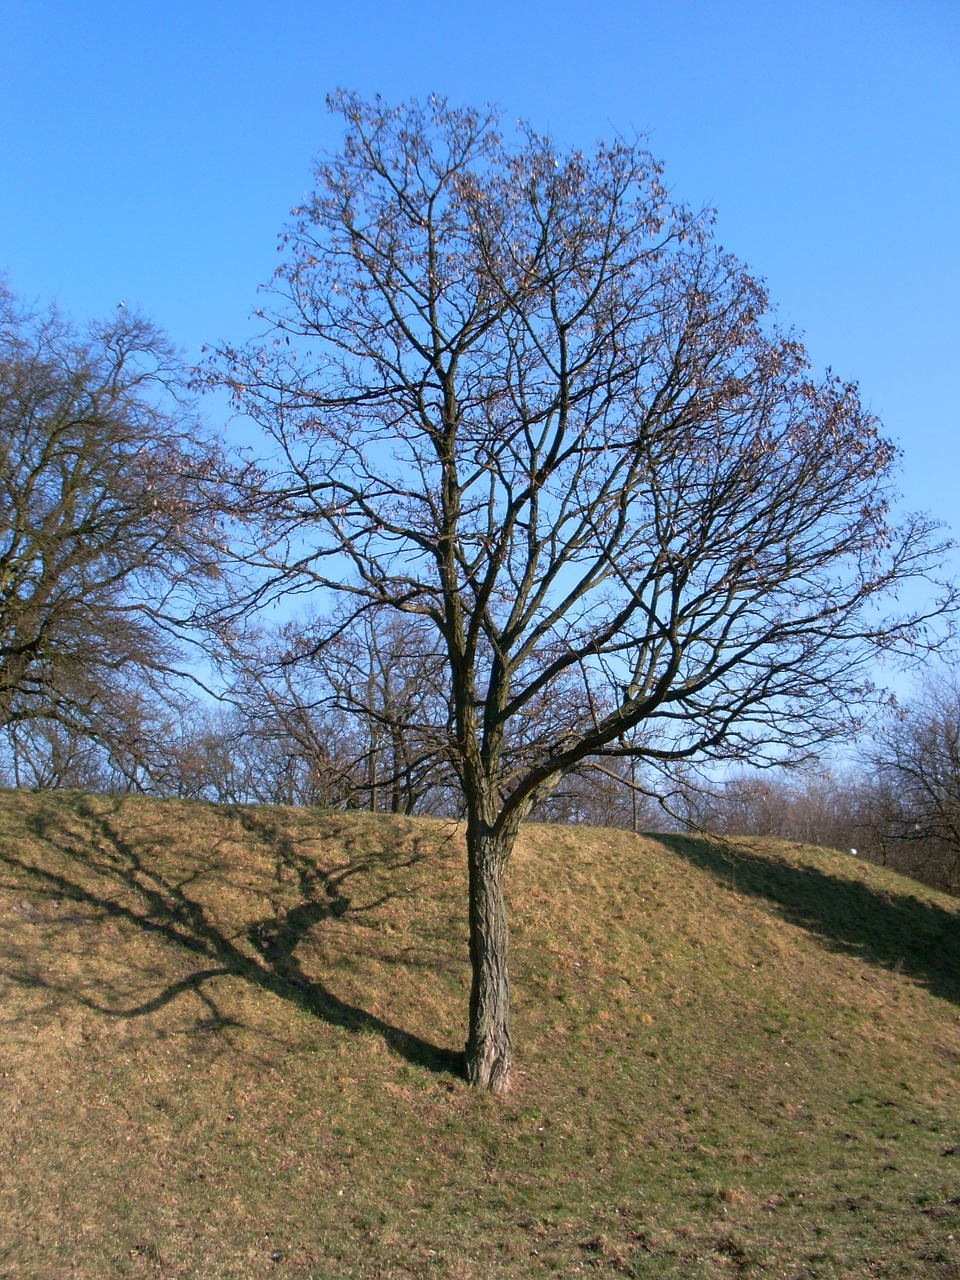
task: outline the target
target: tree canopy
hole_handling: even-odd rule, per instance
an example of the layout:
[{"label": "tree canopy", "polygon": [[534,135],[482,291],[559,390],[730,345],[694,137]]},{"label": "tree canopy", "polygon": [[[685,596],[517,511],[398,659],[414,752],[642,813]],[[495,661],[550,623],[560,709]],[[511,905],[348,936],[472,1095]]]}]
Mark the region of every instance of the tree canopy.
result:
[{"label": "tree canopy", "polygon": [[219,516],[201,487],[217,456],[183,395],[187,377],[168,342],[149,322],[121,307],[113,318],[81,334],[54,310],[32,314],[0,286],[0,728],[13,735],[30,733],[40,722],[107,743],[117,751],[152,718],[151,693],[170,699],[169,683],[187,610],[183,588],[209,565]]},{"label": "tree canopy", "polygon": [[[252,532],[246,559],[259,570],[256,599],[315,591],[321,612],[336,597],[336,622],[305,622],[295,651],[320,654],[352,617],[393,610],[433,629],[443,654],[443,693],[450,712],[445,755],[458,778],[467,830],[473,982],[467,1056],[470,1079],[493,1088],[507,1087],[510,1071],[503,874],[520,821],[583,761],[631,755],[657,765],[707,757],[748,759],[813,744],[848,727],[867,696],[877,647],[897,654],[924,643],[926,623],[954,606],[951,589],[930,586],[942,553],[935,528],[923,517],[892,518],[896,453],[850,383],[812,375],[801,342],[772,322],[763,285],[715,241],[712,220],[677,203],[663,185],[660,165],[637,143],[621,139],[591,152],[566,151],[531,129],[505,140],[493,113],[451,108],[442,98],[395,107],[340,93],[331,102],[346,124],[342,149],[316,165],[314,191],[295,212],[263,311],[268,337],[243,349],[223,348],[211,373],[274,441],[276,453],[242,485]],[[925,585],[918,608],[896,609],[896,591],[912,579]]]}]

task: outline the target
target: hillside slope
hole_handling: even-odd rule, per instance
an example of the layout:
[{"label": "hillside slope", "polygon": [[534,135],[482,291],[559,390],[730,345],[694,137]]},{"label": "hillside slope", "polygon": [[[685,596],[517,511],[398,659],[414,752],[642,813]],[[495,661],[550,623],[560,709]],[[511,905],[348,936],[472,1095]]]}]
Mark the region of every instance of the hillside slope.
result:
[{"label": "hillside slope", "polygon": [[502,1104],[468,1090],[457,1074],[467,995],[464,866],[459,832],[444,823],[349,814],[0,791],[0,1277],[451,1277],[460,1280],[600,1272],[645,1277],[960,1277],[960,903],[845,856],[767,841],[715,842],[558,827],[528,828],[509,877],[518,1090]]}]

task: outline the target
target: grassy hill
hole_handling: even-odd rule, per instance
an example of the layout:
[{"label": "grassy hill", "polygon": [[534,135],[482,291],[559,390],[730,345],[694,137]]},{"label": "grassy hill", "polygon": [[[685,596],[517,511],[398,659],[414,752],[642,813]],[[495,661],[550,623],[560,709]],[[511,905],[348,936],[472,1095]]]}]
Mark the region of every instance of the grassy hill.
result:
[{"label": "grassy hill", "polygon": [[960,903],[849,857],[775,842],[716,843],[573,828],[530,827],[511,866],[512,973],[519,1087],[504,1103],[470,1091],[457,1075],[467,992],[463,856],[457,829],[438,822],[335,813],[0,792],[0,1277],[278,1277],[448,1277],[454,1280],[600,1273],[640,1277],[960,1277]]}]

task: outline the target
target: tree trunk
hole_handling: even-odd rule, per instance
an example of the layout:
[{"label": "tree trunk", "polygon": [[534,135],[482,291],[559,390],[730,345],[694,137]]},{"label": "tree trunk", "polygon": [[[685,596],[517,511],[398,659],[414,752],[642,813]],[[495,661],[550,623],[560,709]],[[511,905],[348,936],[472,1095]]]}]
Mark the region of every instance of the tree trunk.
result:
[{"label": "tree trunk", "polygon": [[511,842],[468,826],[469,904],[470,955],[472,973],[468,1038],[465,1050],[467,1078],[471,1084],[501,1094],[509,1091],[512,1063],[512,1048],[509,1029],[508,938],[503,886],[503,879]]}]

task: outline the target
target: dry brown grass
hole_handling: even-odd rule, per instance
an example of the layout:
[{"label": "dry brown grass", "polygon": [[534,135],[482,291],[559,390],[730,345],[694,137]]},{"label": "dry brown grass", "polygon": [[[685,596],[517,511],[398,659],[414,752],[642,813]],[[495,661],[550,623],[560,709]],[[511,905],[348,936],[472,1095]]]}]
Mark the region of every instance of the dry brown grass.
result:
[{"label": "dry brown grass", "polygon": [[504,1105],[469,1091],[457,1074],[467,989],[463,858],[458,832],[446,824],[342,814],[7,792],[0,795],[0,1277],[451,1277],[455,1280],[603,1272],[638,1276],[927,1277],[956,1280],[960,1267],[960,917],[956,901],[838,855],[753,840],[731,848],[675,836],[658,840],[570,828],[530,828],[517,852],[510,876],[519,1089]]}]

